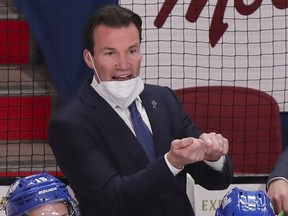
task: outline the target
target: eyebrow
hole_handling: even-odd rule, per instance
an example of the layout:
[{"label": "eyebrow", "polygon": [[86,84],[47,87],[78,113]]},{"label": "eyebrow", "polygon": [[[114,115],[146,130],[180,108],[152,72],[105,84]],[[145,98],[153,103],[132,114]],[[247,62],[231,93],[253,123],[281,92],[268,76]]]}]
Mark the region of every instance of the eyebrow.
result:
[{"label": "eyebrow", "polygon": [[[128,47],[128,50],[133,48],[137,47],[137,48],[141,46],[137,43],[134,44]],[[109,47],[104,47],[103,50],[110,51],[117,50],[115,48]]]}]

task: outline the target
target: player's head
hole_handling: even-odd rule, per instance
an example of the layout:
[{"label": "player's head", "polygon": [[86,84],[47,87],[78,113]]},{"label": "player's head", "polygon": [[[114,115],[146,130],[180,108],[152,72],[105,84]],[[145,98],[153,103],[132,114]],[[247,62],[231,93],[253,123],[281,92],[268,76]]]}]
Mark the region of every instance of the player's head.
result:
[{"label": "player's head", "polygon": [[223,197],[222,202],[219,208],[217,208],[215,216],[275,216],[275,214],[271,203],[268,197],[264,192],[260,190],[256,191],[243,190],[236,187],[231,190]]},{"label": "player's head", "polygon": [[[46,215],[50,216],[51,215],[80,216],[77,204],[75,200],[70,195],[65,183],[64,183],[57,178],[47,173],[41,173],[17,179],[10,187],[7,194],[6,200],[5,211],[7,216],[15,216]],[[60,212],[59,215],[55,213]]]}]

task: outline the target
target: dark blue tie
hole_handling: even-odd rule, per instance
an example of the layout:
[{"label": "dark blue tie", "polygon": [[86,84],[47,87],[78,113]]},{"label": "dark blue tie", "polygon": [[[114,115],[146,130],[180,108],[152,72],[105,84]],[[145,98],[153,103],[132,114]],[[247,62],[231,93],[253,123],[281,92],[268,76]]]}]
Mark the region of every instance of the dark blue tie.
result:
[{"label": "dark blue tie", "polygon": [[131,118],[134,130],[137,138],[143,147],[150,161],[153,161],[155,158],[155,150],[152,133],[151,133],[149,129],[143,120],[136,106],[135,100],[129,107],[130,115],[131,113]]}]

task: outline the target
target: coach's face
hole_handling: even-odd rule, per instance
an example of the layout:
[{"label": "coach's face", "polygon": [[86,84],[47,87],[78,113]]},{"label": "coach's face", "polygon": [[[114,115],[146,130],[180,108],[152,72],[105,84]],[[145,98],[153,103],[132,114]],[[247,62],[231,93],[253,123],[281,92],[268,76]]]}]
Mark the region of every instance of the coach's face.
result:
[{"label": "coach's face", "polygon": [[88,50],[84,50],[83,55],[86,63],[92,70],[93,68],[92,60],[93,60],[99,77],[101,81],[118,81],[130,79],[139,76],[140,71],[141,59],[142,55],[141,54],[139,36],[139,32],[134,24],[131,24],[126,27],[116,28],[103,25],[98,26],[94,30],[94,56],[90,58]]}]

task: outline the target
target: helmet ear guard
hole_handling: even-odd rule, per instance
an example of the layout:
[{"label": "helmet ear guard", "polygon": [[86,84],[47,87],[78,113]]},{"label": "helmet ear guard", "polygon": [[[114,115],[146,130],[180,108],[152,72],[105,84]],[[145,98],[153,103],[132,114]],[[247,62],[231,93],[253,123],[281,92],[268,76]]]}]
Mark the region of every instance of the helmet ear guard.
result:
[{"label": "helmet ear guard", "polygon": [[269,198],[264,191],[259,190],[255,191],[251,191],[239,189],[240,188],[235,187],[226,194],[223,198],[220,207],[216,209],[215,216],[275,216],[274,210]]},{"label": "helmet ear guard", "polygon": [[62,202],[66,204],[69,211],[69,216],[80,216],[78,207],[78,203],[72,198],[68,190],[67,185],[57,178],[45,172],[17,179],[11,185],[7,193],[6,200],[5,204],[3,201],[3,207],[7,216],[22,216],[26,212],[45,204],[50,204],[56,202]]}]

